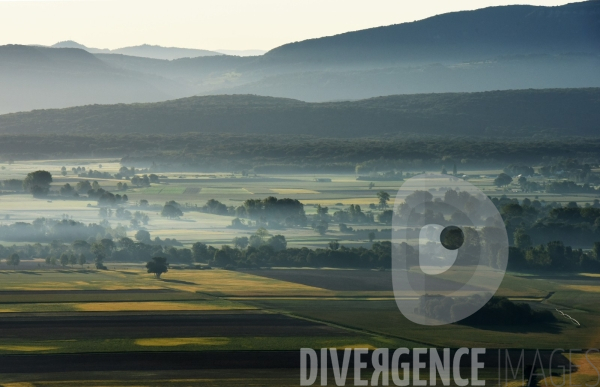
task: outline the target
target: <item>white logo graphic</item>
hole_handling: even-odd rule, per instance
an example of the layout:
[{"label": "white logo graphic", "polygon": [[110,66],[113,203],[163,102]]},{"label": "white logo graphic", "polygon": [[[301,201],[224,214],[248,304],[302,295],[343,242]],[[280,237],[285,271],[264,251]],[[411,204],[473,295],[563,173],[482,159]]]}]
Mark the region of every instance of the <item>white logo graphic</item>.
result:
[{"label": "white logo graphic", "polygon": [[508,239],[502,218],[493,203],[477,188],[464,180],[448,175],[423,174],[409,179],[403,184],[396,197],[393,222],[392,245],[392,274],[395,298],[400,311],[413,322],[424,325],[440,325],[452,323],[469,317],[486,304],[500,286],[506,270],[508,255]]}]

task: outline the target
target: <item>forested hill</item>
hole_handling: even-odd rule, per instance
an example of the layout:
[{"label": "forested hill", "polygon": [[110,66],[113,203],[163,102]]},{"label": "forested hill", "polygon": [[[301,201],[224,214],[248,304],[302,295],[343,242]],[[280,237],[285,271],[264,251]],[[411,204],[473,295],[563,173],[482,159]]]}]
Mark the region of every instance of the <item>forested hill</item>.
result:
[{"label": "forested hill", "polygon": [[431,134],[451,136],[465,135],[486,137],[548,135],[553,136],[598,136],[600,117],[600,88],[578,89],[515,90],[474,93],[458,93],[399,95],[344,102],[310,103],[290,99],[244,95],[231,95],[194,97],[155,103],[138,104],[96,105],[0,115],[0,134],[67,133],[134,133],[171,134],[191,132],[207,133],[309,135],[340,138],[351,137],[416,134]]},{"label": "forested hill", "polygon": [[522,5],[491,7],[470,11],[455,12],[439,15],[418,21],[345,33],[333,36],[286,44],[267,53],[264,59],[296,62],[337,62],[358,61],[360,57],[364,61],[428,61],[470,60],[510,55],[577,52],[598,53],[600,49],[600,1],[585,1],[554,7],[543,7]]}]

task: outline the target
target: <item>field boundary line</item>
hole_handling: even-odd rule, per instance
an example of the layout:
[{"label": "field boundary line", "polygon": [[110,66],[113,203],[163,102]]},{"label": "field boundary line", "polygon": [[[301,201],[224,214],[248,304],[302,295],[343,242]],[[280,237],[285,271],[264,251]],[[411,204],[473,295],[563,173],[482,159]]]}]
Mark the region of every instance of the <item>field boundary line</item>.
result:
[{"label": "field boundary line", "polygon": [[433,347],[438,347],[438,345],[418,340],[416,340],[400,336],[383,333],[376,332],[369,330],[352,327],[345,325],[315,318],[302,316],[293,313],[278,309],[274,308],[266,308],[261,305],[259,307],[266,312],[275,313],[290,317],[306,321],[323,324],[332,327],[356,333],[365,334],[376,337],[384,337],[405,340],[413,343],[427,345]]}]

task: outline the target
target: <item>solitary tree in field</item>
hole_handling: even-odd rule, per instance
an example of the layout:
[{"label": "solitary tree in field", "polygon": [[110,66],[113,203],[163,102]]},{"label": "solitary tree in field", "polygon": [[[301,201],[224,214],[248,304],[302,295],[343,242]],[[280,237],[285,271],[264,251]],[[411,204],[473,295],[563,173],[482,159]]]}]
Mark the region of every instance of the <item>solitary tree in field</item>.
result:
[{"label": "solitary tree in field", "polygon": [[18,254],[17,253],[13,253],[6,259],[6,263],[9,265],[11,265],[14,267],[16,267],[20,262],[20,258]]},{"label": "solitary tree in field", "polygon": [[168,266],[167,259],[163,257],[153,257],[151,261],[147,262],[146,267],[148,273],[154,274],[155,278],[160,279],[161,274],[168,272]]},{"label": "solitary tree in field", "polygon": [[106,268],[103,263],[103,262],[106,257],[107,251],[106,253],[106,248],[102,243],[98,242],[97,242],[93,244],[92,243],[90,250],[95,257],[95,260],[96,268],[100,270],[106,270]]},{"label": "solitary tree in field", "polygon": [[377,197],[379,198],[379,206],[382,210],[383,209],[388,207],[387,203],[390,199],[390,194],[384,191],[380,191],[377,193]]},{"label": "solitary tree in field", "polygon": [[369,241],[372,242],[374,241],[376,236],[374,232],[370,232],[368,235]]}]

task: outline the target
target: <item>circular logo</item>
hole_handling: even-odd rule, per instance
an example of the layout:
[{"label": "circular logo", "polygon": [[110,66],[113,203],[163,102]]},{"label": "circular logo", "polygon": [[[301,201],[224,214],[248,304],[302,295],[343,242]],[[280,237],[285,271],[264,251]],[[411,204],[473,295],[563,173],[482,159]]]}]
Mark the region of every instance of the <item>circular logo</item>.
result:
[{"label": "circular logo", "polygon": [[503,220],[491,200],[472,184],[451,175],[423,174],[409,179],[403,184],[396,197],[394,208],[392,239],[392,278],[395,300],[400,310],[409,320],[422,325],[441,325],[456,322],[471,316],[487,303],[499,287],[505,274],[508,258],[508,239]]}]

